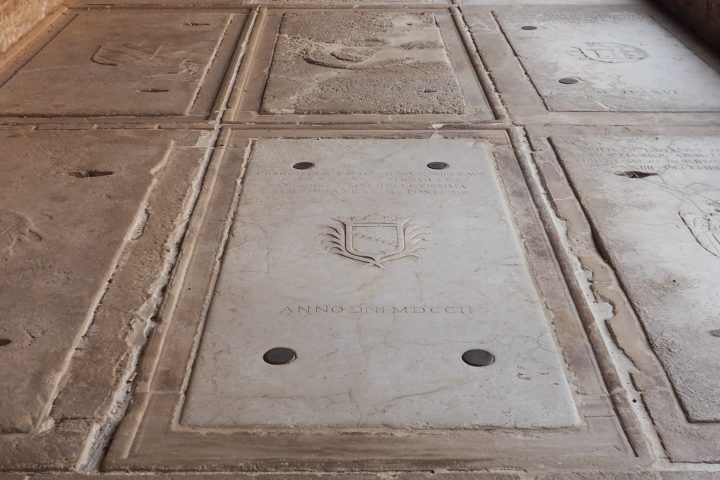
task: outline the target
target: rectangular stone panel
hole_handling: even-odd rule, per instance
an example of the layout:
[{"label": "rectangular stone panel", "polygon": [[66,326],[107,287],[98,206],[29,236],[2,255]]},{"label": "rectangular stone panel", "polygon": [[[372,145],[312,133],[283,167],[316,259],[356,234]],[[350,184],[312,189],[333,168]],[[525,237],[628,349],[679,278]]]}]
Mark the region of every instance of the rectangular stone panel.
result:
[{"label": "rectangular stone panel", "polygon": [[521,0],[517,2],[511,2],[507,0],[458,0],[459,3],[465,5],[489,5],[506,6],[510,5],[514,6],[523,5],[583,5],[587,6],[610,5],[637,4],[645,3],[644,0]]},{"label": "rectangular stone panel", "polygon": [[[84,395],[66,407],[75,419],[92,415],[105,396],[110,396],[119,365],[104,363],[117,346],[115,339],[128,350],[123,334],[143,320],[134,317],[151,295],[152,273],[160,271],[168,248],[165,243],[173,232],[192,181],[205,154],[205,149],[193,147],[203,135],[197,132],[122,131],[118,130],[39,130],[33,131],[1,130],[0,137],[3,146],[2,169],[7,173],[0,182],[0,304],[4,310],[0,327],[0,382],[4,391],[0,405],[0,433],[28,432],[41,428],[46,432],[54,425],[46,420],[58,391],[71,381],[66,375],[76,348],[87,358],[99,347],[102,353],[92,364],[93,371],[108,373],[89,382],[90,372],[71,388],[92,390],[100,396]],[[99,326],[94,320],[101,300],[123,318],[121,331],[101,337],[110,320],[105,317]],[[144,255],[130,285],[123,283],[123,276],[117,277],[118,262],[125,266],[137,264],[132,258],[121,253],[136,246]],[[0,439],[0,450],[6,454],[0,465],[31,463],[14,448],[22,441]],[[172,178],[173,189],[165,192],[163,202],[154,202],[152,193],[161,187],[182,158],[182,176]],[[81,338],[91,326],[103,344],[78,346]],[[111,276],[125,297],[106,296]],[[37,453],[57,461],[73,462],[69,459],[52,458],[51,450]],[[73,447],[80,451],[83,445],[74,439]]]},{"label": "rectangular stone panel", "polygon": [[[576,424],[578,416],[548,320],[530,276],[495,173],[493,160],[482,141],[471,139],[261,139],[254,143],[239,204],[193,370],[181,423],[192,427],[356,427],[467,428],[486,426],[517,428],[554,428]],[[293,348],[298,358],[288,365],[271,365],[262,361],[265,352],[275,347]],[[495,354],[495,364],[473,368],[462,361],[464,351],[481,348]]]},{"label": "rectangular stone panel", "polygon": [[67,13],[71,17],[40,50],[21,58],[0,81],[0,115],[17,117],[110,116],[208,116],[246,15],[242,10],[235,13],[181,10],[177,9],[110,9]]},{"label": "rectangular stone panel", "polygon": [[505,10],[496,12],[496,19],[546,106],[550,111],[571,112],[714,112],[720,110],[720,75],[649,14],[640,10],[572,9],[549,8],[545,9]]},{"label": "rectangular stone panel", "polygon": [[444,48],[438,28],[431,13],[397,13],[324,11],[320,12],[289,12],[284,15],[268,82],[266,87],[261,109],[263,113],[281,113],[289,111],[305,114],[330,113],[465,113],[464,101]]},{"label": "rectangular stone panel", "polygon": [[[720,422],[720,377],[716,374],[720,361],[720,299],[717,288],[720,269],[720,142],[712,136],[665,135],[607,136],[553,137],[553,144],[585,211],[593,225],[599,245],[614,268],[648,336],[650,344],[666,371],[688,419],[693,422]],[[653,415],[667,415],[658,411]]]},{"label": "rectangular stone panel", "polygon": [[334,115],[344,118],[374,118],[383,121],[394,118],[425,115],[438,121],[459,120],[471,116],[486,120],[492,118],[492,114],[461,37],[448,10],[439,7],[434,9],[286,9],[270,8],[261,14],[251,54],[237,84],[229,118],[233,121],[281,119],[291,115],[312,118]]}]

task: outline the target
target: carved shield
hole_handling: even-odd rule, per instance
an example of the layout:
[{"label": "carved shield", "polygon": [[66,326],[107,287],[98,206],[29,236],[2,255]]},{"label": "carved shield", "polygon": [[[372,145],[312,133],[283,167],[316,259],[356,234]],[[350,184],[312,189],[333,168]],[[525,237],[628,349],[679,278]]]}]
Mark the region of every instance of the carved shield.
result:
[{"label": "carved shield", "polygon": [[403,228],[405,222],[396,222],[394,223],[351,223],[347,224],[348,232],[346,236],[346,250],[354,255],[370,257],[376,261],[383,257],[397,254],[405,250],[405,246],[404,229]]}]

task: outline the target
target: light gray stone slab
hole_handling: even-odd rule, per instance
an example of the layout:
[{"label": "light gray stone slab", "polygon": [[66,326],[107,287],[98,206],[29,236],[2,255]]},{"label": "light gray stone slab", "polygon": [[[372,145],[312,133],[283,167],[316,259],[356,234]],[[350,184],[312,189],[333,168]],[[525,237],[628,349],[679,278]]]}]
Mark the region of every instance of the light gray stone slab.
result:
[{"label": "light gray stone slab", "polygon": [[[161,116],[206,115],[213,101],[227,62],[245,15],[241,10],[237,13],[172,10],[149,10],[118,9],[67,13],[70,18],[38,53],[22,59],[16,71],[10,70],[0,80],[0,116]],[[222,43],[226,36],[231,37],[231,42]]]},{"label": "light gray stone slab", "polygon": [[[196,427],[402,427],[469,428],[481,426],[514,427],[559,427],[576,424],[578,416],[543,308],[529,277],[513,225],[499,189],[493,163],[480,140],[261,139],[253,147],[237,213],[193,371],[181,423]],[[298,359],[285,367],[264,364],[263,353],[273,347],[293,347]],[[464,350],[480,347],[496,354],[495,364],[480,368],[467,366],[461,359]],[[429,170],[427,162],[442,160],[450,164],[446,170]],[[293,169],[295,162],[313,162],[313,169]]]},{"label": "light gray stone slab", "polygon": [[554,145],[584,208],[594,227],[599,246],[615,269],[633,306],[644,326],[653,349],[664,366],[689,420],[695,422],[720,422],[720,378],[717,374],[717,366],[720,362],[720,296],[716,287],[720,277],[720,142],[710,136],[668,136],[620,136],[553,137]]},{"label": "light gray stone slab", "polygon": [[[548,109],[552,111],[581,112],[704,112],[720,110],[720,75],[648,14],[638,10],[557,9],[503,10],[496,13],[499,24]],[[564,79],[575,79],[579,83],[569,84],[560,83]]]},{"label": "light gray stone slab", "polygon": [[465,5],[489,5],[506,6],[510,5],[514,6],[525,5],[583,5],[587,6],[608,5],[645,4],[643,3],[649,3],[645,0],[521,0],[516,2],[512,2],[507,0],[459,0],[459,3]]},{"label": "light gray stone slab", "polygon": [[720,479],[720,471],[714,471],[716,472],[708,471],[677,471],[673,472],[662,472],[661,475],[662,480],[716,480]]},{"label": "light gray stone slab", "polygon": [[319,4],[340,5],[352,5],[356,4],[360,5],[375,4],[401,4],[405,5],[410,4],[450,4],[451,0],[413,0],[410,2],[403,0],[318,0],[314,1],[306,0],[250,0],[250,3],[257,4],[271,4],[275,5],[288,4],[310,4],[315,5]]}]

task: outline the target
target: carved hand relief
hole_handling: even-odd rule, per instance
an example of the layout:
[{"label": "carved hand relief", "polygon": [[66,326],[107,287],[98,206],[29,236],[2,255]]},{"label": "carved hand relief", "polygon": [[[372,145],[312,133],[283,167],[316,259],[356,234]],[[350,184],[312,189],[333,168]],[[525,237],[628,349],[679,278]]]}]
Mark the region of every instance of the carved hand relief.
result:
[{"label": "carved hand relief", "polygon": [[679,213],[682,220],[700,245],[708,252],[716,257],[720,258],[720,201],[707,203],[704,209],[695,204],[689,204],[683,205]]},{"label": "carved hand relief", "polygon": [[26,216],[7,210],[0,210],[0,254],[9,256],[14,254],[16,247],[28,244],[39,243],[43,238],[33,227],[32,221]]},{"label": "carved hand relief", "polygon": [[581,55],[590,60],[605,63],[631,63],[641,61],[648,57],[647,52],[639,48],[627,44],[603,42],[588,42],[569,53],[575,55]]},{"label": "carved hand relief", "polygon": [[413,225],[411,217],[400,219],[376,215],[369,215],[362,217],[334,218],[338,225],[329,225],[323,242],[330,252],[383,269],[388,262],[407,257],[420,258],[418,252],[425,247],[429,231],[426,227]]},{"label": "carved hand relief", "polygon": [[166,78],[191,76],[199,72],[200,66],[185,59],[170,58],[161,54],[165,45],[110,44],[101,45],[92,56],[92,61],[97,64],[114,67],[126,72],[148,77],[159,77]]}]

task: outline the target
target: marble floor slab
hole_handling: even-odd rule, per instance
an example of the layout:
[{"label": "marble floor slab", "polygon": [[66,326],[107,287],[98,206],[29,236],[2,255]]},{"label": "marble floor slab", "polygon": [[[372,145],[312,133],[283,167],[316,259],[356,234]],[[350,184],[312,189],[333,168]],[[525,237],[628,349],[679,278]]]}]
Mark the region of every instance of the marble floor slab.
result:
[{"label": "marble floor slab", "polygon": [[[193,371],[181,422],[194,427],[337,427],[468,428],[482,426],[525,428],[569,426],[579,421],[546,316],[532,284],[491,158],[482,143],[470,140],[269,139],[256,141],[249,159],[243,189]],[[263,363],[264,351],[282,345],[298,353],[295,362],[281,366]],[[495,355],[495,364],[474,368],[461,361],[464,351],[484,349]]]}]

